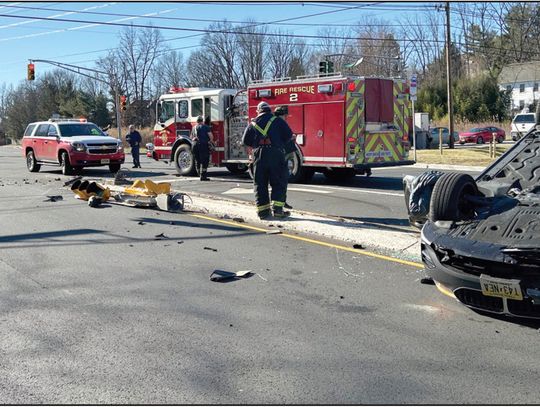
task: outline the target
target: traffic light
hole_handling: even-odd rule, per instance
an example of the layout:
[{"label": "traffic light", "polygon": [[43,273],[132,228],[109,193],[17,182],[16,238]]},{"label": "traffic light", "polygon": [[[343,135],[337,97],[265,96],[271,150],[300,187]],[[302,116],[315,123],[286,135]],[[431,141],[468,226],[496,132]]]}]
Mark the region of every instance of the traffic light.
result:
[{"label": "traffic light", "polygon": [[29,63],[27,67],[27,79],[30,80],[35,80],[35,67],[33,63]]},{"label": "traffic light", "polygon": [[121,110],[125,111],[126,110],[126,106],[127,98],[125,95],[121,95],[123,96],[120,96],[120,104]]},{"label": "traffic light", "polygon": [[328,71],[328,61],[320,61],[319,66],[319,73],[327,73]]},{"label": "traffic light", "polygon": [[334,71],[334,63],[331,61],[327,61],[327,73],[333,73]]}]

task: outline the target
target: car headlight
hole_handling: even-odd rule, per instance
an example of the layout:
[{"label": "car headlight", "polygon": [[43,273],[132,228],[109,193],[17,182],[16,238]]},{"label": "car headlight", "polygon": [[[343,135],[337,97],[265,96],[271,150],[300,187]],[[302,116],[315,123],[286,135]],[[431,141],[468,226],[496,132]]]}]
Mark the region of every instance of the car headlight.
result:
[{"label": "car headlight", "polygon": [[118,143],[117,147],[117,151],[119,152],[123,152],[124,148],[122,143]]},{"label": "car headlight", "polygon": [[153,151],[154,149],[154,145],[151,143],[147,143],[146,145],[146,149],[149,151]]},{"label": "car headlight", "polygon": [[80,142],[73,142],[72,145],[72,147],[75,151],[80,152],[84,152],[86,149],[86,145]]}]

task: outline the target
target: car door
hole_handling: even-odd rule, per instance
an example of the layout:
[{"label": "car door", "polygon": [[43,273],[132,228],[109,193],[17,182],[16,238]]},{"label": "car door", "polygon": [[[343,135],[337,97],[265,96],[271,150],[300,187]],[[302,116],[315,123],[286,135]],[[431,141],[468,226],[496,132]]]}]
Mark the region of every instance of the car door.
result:
[{"label": "car door", "polygon": [[38,127],[35,132],[33,138],[33,143],[34,154],[37,160],[45,160],[45,149],[44,151],[45,146],[44,142],[46,141],[47,137],[48,127],[49,129],[49,123],[38,124]]},{"label": "car door", "polygon": [[43,160],[50,161],[57,161],[56,153],[59,142],[59,133],[54,124],[49,124],[47,131],[46,136],[43,143]]}]

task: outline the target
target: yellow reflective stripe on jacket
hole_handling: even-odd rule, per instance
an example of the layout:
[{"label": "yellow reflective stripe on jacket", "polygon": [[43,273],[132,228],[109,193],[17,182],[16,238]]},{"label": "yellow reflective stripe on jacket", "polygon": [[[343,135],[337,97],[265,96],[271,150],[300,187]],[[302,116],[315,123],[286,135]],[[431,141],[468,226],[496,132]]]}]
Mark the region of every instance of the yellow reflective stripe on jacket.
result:
[{"label": "yellow reflective stripe on jacket", "polygon": [[254,122],[252,122],[253,125],[256,130],[258,130],[265,138],[267,135],[267,133],[272,123],[276,118],[276,116],[272,116],[270,120],[267,123],[264,129],[263,129]]}]

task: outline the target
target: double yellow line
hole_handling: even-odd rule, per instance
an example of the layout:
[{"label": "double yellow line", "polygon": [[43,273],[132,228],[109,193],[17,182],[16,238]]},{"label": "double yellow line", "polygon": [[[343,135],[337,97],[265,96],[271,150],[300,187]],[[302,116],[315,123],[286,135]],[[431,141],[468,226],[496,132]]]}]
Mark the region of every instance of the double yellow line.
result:
[{"label": "double yellow line", "polygon": [[[327,247],[350,252],[369,257],[375,258],[392,262],[417,268],[424,268],[423,264],[415,262],[400,259],[371,252],[364,250],[356,249],[345,246],[299,236],[286,233],[282,233],[277,236],[280,236],[296,240]],[[203,215],[195,214],[191,214],[190,216],[197,218],[241,228],[252,230],[259,232],[265,233],[270,230],[253,226],[215,218]]]}]

